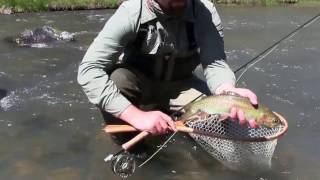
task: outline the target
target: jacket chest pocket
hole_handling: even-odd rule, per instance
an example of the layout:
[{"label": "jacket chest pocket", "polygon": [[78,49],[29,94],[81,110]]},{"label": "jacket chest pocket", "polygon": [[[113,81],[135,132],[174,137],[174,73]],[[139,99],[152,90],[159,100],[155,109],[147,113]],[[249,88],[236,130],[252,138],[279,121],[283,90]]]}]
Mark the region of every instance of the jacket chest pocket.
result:
[{"label": "jacket chest pocket", "polygon": [[165,30],[161,28],[154,25],[149,25],[145,31],[147,31],[143,42],[142,44],[141,51],[145,54],[152,54],[150,55],[158,54],[156,55],[167,54],[173,52],[174,48],[174,45],[172,41],[170,41],[168,34]]}]

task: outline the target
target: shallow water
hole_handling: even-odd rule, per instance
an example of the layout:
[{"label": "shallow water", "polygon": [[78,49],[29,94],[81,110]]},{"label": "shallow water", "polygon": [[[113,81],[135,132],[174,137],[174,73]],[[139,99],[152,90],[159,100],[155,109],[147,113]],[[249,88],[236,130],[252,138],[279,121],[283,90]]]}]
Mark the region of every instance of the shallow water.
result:
[{"label": "shallow water", "polygon": [[[108,9],[98,11],[83,11],[0,15],[0,164],[0,179],[24,180],[61,179],[118,179],[102,160],[106,155],[118,149],[101,130],[103,123],[102,117],[96,108],[90,104],[76,82],[77,67],[90,43],[113,12]],[[318,118],[320,114],[319,78],[320,36],[318,32],[320,27],[320,19],[293,37],[283,42],[263,60],[247,71],[238,84],[249,87],[257,93],[260,101],[284,115],[289,121],[289,131],[279,142],[274,154],[272,170],[265,173],[239,173],[228,170],[203,151],[187,137],[182,134],[176,136],[172,142],[151,161],[138,171],[131,179],[238,179],[278,180],[289,179],[320,179],[319,132]],[[235,70],[275,42],[318,13],[319,8],[266,8],[254,7],[248,8],[218,7],[225,29],[225,44],[230,66]],[[63,43],[45,48],[19,48],[3,39],[9,36],[13,36],[27,28],[39,27],[45,25],[50,25],[59,29],[78,33],[77,42]]]}]

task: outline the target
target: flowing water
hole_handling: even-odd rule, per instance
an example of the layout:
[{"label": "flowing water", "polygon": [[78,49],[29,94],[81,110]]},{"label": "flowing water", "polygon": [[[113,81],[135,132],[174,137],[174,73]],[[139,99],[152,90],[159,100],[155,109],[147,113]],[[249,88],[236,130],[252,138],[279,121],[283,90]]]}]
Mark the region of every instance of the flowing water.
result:
[{"label": "flowing water", "polygon": [[[118,151],[118,147],[113,144],[108,135],[102,132],[103,120],[98,110],[90,104],[76,81],[77,67],[91,42],[114,11],[110,10],[86,11],[37,13],[8,15],[0,15],[0,179],[13,180],[41,180],[114,179],[119,179],[111,171],[109,166],[103,162],[103,158],[110,153]],[[185,135],[180,134],[150,162],[138,170],[130,179],[236,179],[277,180],[290,179],[295,180],[320,179],[320,152],[320,126],[318,120],[320,116],[320,77],[319,73],[320,41],[320,20],[316,20],[313,24],[300,31],[295,36],[284,41],[270,54],[263,60],[247,71],[239,82],[239,86],[249,87],[258,94],[260,101],[284,115],[289,120],[289,131],[278,143],[272,162],[273,166],[271,170],[264,173],[247,172],[241,173],[228,170],[202,150]],[[225,30],[225,46],[230,65],[235,70],[275,42],[318,13],[320,8],[270,8],[252,7],[248,8],[218,7]],[[22,48],[5,40],[28,28],[33,29],[45,25],[49,25],[58,29],[77,33],[76,42],[61,43],[42,48]]]}]

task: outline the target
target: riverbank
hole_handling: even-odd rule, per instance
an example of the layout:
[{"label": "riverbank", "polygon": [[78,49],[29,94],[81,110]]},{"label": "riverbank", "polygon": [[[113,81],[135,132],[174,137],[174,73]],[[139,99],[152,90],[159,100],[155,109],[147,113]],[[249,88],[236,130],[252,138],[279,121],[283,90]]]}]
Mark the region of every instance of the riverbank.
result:
[{"label": "riverbank", "polygon": [[75,10],[78,10],[97,9],[117,8],[119,4],[120,0],[35,0],[31,1],[21,0],[0,0],[0,13],[4,14],[8,14],[26,12],[50,11]]},{"label": "riverbank", "polygon": [[[8,14],[26,12],[52,11],[71,10],[77,10],[100,9],[111,9],[119,7],[117,6],[124,0],[35,0],[31,1],[19,0],[0,0],[0,14]],[[267,6],[265,7],[273,6],[277,6],[281,5],[285,6],[289,5],[294,6],[320,6],[320,0],[214,0],[216,4],[222,5],[241,6]]]},{"label": "riverbank", "polygon": [[320,8],[320,0],[213,0],[215,3],[216,4],[220,6],[259,6],[266,7],[285,6],[304,7],[310,7],[319,6]]}]

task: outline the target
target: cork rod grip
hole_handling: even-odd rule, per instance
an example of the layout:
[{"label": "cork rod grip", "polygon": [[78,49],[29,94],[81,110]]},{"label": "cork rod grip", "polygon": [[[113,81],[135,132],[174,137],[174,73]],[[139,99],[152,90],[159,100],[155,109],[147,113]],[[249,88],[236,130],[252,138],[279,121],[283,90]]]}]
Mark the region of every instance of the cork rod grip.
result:
[{"label": "cork rod grip", "polygon": [[145,131],[143,131],[141,132],[133,138],[124,144],[122,146],[123,149],[126,150],[130,149],[130,148],[143,139],[147,136],[149,135],[149,133]]}]

